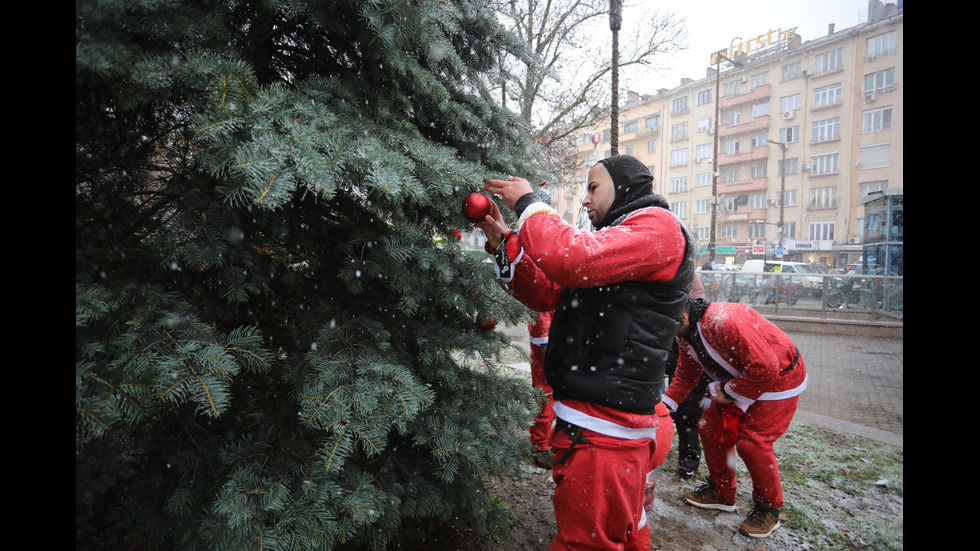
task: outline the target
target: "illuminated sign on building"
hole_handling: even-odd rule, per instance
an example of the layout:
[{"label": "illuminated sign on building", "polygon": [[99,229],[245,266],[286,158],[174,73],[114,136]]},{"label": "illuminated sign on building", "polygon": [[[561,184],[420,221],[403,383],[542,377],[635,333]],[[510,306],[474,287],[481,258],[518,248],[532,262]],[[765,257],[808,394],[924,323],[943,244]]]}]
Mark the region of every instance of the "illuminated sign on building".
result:
[{"label": "illuminated sign on building", "polygon": [[745,55],[772,47],[780,44],[787,43],[798,37],[796,31],[798,27],[794,27],[785,31],[781,29],[771,29],[766,33],[748,39],[743,41],[743,37],[737,36],[731,40],[727,55],[729,59],[733,59],[737,56],[741,55]]}]

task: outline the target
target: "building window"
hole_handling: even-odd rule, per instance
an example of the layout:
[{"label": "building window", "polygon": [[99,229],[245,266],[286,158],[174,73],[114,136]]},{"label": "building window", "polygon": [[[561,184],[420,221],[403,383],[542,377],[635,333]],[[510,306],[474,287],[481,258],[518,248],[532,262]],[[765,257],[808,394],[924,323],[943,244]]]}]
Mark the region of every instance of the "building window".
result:
[{"label": "building window", "polygon": [[738,110],[727,111],[723,116],[725,125],[728,126],[734,126],[740,124],[740,111]]},{"label": "building window", "polygon": [[796,239],[796,234],[795,230],[796,224],[795,222],[784,222],[783,229],[783,239]]},{"label": "building window", "polygon": [[703,105],[712,102],[713,98],[713,89],[706,89],[697,93],[697,105]]},{"label": "building window", "polygon": [[737,139],[727,139],[723,141],[722,145],[724,153],[729,154],[735,154],[739,153],[739,141],[741,140]]},{"label": "building window", "polygon": [[751,115],[753,120],[761,116],[765,116],[770,114],[770,104],[767,102],[758,104],[752,106],[752,111]]},{"label": "building window", "polygon": [[710,204],[709,200],[705,199],[695,200],[695,213],[699,214],[710,213]]},{"label": "building window", "polygon": [[871,132],[891,129],[892,107],[890,106],[863,111],[862,132]]},{"label": "building window", "polygon": [[838,49],[816,56],[815,61],[815,74],[820,74],[841,69],[843,66],[843,48]]},{"label": "building window", "polygon": [[811,175],[817,175],[834,174],[838,173],[838,153],[815,156],[812,159],[812,168]]},{"label": "building window", "polygon": [[732,224],[722,224],[721,229],[721,237],[733,240],[737,240],[737,229],[736,225]]},{"label": "building window", "polygon": [[626,154],[631,156],[635,156],[635,146],[633,145],[628,145],[626,148]]},{"label": "building window", "polygon": [[659,131],[660,123],[660,118],[659,114],[654,116],[648,117],[645,120],[645,127],[650,131]]},{"label": "building window", "polygon": [[802,73],[802,66],[800,61],[781,66],[781,79],[784,81],[789,80],[800,77]]},{"label": "building window", "polygon": [[712,172],[700,172],[695,175],[695,186],[710,186],[712,183]]},{"label": "building window", "polygon": [[893,30],[867,39],[867,60],[873,60],[882,57],[894,54],[897,50],[897,31]]},{"label": "building window", "polygon": [[816,143],[840,139],[840,117],[833,118],[813,122],[811,139],[812,143]]},{"label": "building window", "polygon": [[675,99],[672,102],[672,114],[679,114],[687,112],[689,109],[689,105],[688,98],[687,96]]},{"label": "building window", "polygon": [[768,133],[761,133],[750,136],[751,147],[754,148],[763,146],[768,145]]},{"label": "building window", "polygon": [[762,209],[766,208],[767,204],[766,199],[766,194],[764,193],[749,194],[749,208],[753,210]]},{"label": "building window", "polygon": [[695,230],[697,239],[702,241],[710,239],[710,228],[706,226],[698,226]]},{"label": "building window", "polygon": [[837,83],[825,87],[817,88],[814,92],[813,107],[819,107],[839,103],[842,101],[842,87],[841,83]]},{"label": "building window", "polygon": [[793,94],[793,95],[782,97],[780,100],[780,112],[784,113],[787,112],[791,112],[801,108],[801,94]]},{"label": "building window", "polygon": [[687,213],[686,202],[671,202],[670,206],[670,210],[679,218],[683,219],[687,218]]},{"label": "building window", "polygon": [[737,97],[740,93],[740,80],[730,82],[722,85],[722,94],[726,97]]},{"label": "building window", "polygon": [[710,131],[712,127],[712,117],[706,117],[697,120],[696,125],[696,132],[703,132]]},{"label": "building window", "polygon": [[866,169],[886,167],[890,165],[890,143],[880,143],[861,147],[860,154],[860,158],[858,162],[858,168],[862,170]]},{"label": "building window", "polygon": [[676,141],[686,139],[689,137],[689,126],[687,122],[675,125],[672,126],[672,140]]},{"label": "building window", "polygon": [[703,144],[696,147],[696,153],[695,157],[698,159],[707,159],[712,157],[712,144]]},{"label": "building window", "polygon": [[873,94],[879,94],[891,91],[894,87],[894,68],[890,68],[885,70],[869,74],[865,76],[865,83],[863,92],[866,97]]},{"label": "building window", "polygon": [[799,126],[786,127],[780,130],[780,142],[785,143],[789,143],[798,142],[800,138]]},{"label": "building window", "polygon": [[799,164],[797,158],[786,158],[785,163],[780,159],[777,164],[778,168],[778,175],[787,174],[797,174],[799,170]]},{"label": "building window", "polygon": [[636,132],[638,129],[638,121],[632,121],[624,124],[623,131],[624,135],[626,133]]},{"label": "building window", "polygon": [[835,208],[837,205],[836,186],[829,186],[811,189],[809,195],[809,208],[813,209],[830,208]]},{"label": "building window", "polygon": [[758,163],[750,166],[750,176],[752,179],[766,177],[767,175],[767,163]]},{"label": "building window", "polygon": [[769,84],[769,72],[767,71],[765,72],[756,74],[751,77],[751,87],[754,91],[757,87]]},{"label": "building window", "polygon": [[722,181],[726,183],[738,183],[739,167],[729,167],[722,170]]},{"label": "building window", "polygon": [[[796,206],[797,202],[797,190],[787,190],[781,194],[777,192],[776,195],[776,202],[777,206]],[[785,200],[785,202],[781,201]]]},{"label": "building window", "polygon": [[873,193],[883,191],[887,189],[888,181],[886,180],[880,180],[878,181],[864,182],[859,184],[859,196],[862,198],[867,196]]},{"label": "building window", "polygon": [[671,166],[679,166],[688,164],[688,151],[685,147],[680,149],[676,149],[671,151]]},{"label": "building window", "polygon": [[756,224],[750,223],[748,226],[748,239],[765,239],[765,224]]},{"label": "building window", "polygon": [[834,230],[835,222],[831,221],[825,221],[823,222],[813,222],[809,223],[809,240],[834,240]]},{"label": "building window", "polygon": [[678,177],[674,177],[670,179],[670,192],[674,193],[683,192],[687,191],[687,176],[680,176]]},{"label": "building window", "polygon": [[656,151],[656,140],[648,140],[647,145],[647,152],[650,153],[655,153]]}]

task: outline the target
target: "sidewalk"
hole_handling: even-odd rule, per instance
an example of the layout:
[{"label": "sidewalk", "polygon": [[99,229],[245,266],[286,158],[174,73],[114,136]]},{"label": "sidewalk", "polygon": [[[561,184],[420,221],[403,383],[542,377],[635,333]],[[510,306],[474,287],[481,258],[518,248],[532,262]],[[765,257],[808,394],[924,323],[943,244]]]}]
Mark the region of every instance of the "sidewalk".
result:
[{"label": "sidewalk", "polygon": [[904,408],[903,403],[904,364],[903,339],[894,339],[789,333],[799,347],[807,368],[809,383],[805,392],[801,395],[796,418],[807,422],[903,447]]},{"label": "sidewalk", "polygon": [[[904,419],[903,396],[903,339],[840,336],[789,332],[799,348],[809,376],[808,387],[800,398],[796,419],[817,425],[887,443],[902,448]],[[527,336],[523,327],[504,326],[500,329],[510,336],[514,344],[528,350]],[[513,367],[530,373],[529,364],[514,362]]]}]

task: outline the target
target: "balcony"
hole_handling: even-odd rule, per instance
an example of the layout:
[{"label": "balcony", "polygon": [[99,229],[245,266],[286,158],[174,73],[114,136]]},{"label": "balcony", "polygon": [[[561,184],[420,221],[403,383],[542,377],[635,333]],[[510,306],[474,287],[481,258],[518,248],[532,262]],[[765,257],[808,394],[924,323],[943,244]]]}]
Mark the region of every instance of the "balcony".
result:
[{"label": "balcony", "polygon": [[749,122],[732,126],[720,126],[718,130],[719,137],[725,137],[737,134],[753,132],[770,128],[770,115],[757,116],[754,120]]},{"label": "balcony", "polygon": [[752,161],[765,160],[769,159],[769,147],[760,146],[753,148],[749,153],[739,153],[733,154],[719,153],[718,158],[718,166],[722,166],[741,163],[747,163]]},{"label": "balcony", "polygon": [[735,96],[725,96],[720,99],[719,104],[719,109],[724,109],[735,106],[758,101],[764,99],[769,98],[771,93],[771,85],[766,85],[758,86],[756,89],[748,93]]},{"label": "balcony", "polygon": [[768,177],[761,177],[752,179],[746,182],[718,182],[718,193],[721,194],[757,191],[764,191],[768,189]]}]

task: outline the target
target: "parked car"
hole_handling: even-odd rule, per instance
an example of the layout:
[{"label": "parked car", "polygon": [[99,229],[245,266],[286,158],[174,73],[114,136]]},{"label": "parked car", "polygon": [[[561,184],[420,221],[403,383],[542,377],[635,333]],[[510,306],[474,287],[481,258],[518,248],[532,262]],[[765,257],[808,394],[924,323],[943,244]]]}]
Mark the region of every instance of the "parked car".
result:
[{"label": "parked car", "polygon": [[[762,288],[774,284],[769,282],[772,273],[790,277],[786,278],[782,277],[778,279],[787,279],[801,286],[800,295],[810,297],[819,297],[823,290],[823,278],[814,267],[806,263],[756,259],[751,259],[743,263],[741,274],[758,274],[751,280],[743,277],[743,287],[754,285],[757,294]],[[748,288],[743,291],[748,293]]]}]

